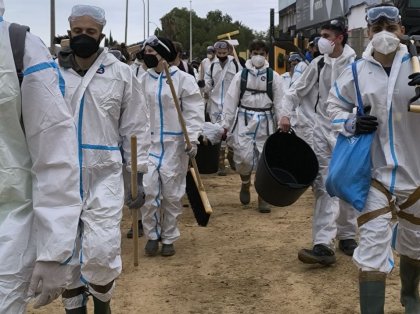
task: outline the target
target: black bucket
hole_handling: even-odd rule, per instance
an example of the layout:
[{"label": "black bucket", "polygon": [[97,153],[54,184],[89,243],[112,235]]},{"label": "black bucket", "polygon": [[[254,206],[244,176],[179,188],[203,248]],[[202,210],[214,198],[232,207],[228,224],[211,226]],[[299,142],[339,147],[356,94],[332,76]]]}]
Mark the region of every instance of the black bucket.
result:
[{"label": "black bucket", "polygon": [[255,179],[255,188],[259,196],[268,203],[275,206],[287,206],[292,204],[302,195],[315,179],[317,175],[319,167],[318,161],[316,156],[312,149],[304,140],[300,138],[292,131],[291,133],[277,132],[269,136],[264,145],[263,151],[258,164]]},{"label": "black bucket", "polygon": [[200,174],[210,174],[217,173],[218,169],[219,161],[220,149],[221,143],[213,145],[210,142],[204,143],[201,136],[199,137],[200,144],[198,145],[198,149],[196,157],[197,166]]}]

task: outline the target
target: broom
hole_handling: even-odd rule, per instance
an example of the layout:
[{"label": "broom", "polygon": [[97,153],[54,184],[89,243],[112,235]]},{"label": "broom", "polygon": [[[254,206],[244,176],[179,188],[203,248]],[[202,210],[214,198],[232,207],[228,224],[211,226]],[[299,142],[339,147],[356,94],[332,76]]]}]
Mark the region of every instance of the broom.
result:
[{"label": "broom", "polygon": [[[207,226],[212,210],[200,176],[195,158],[190,159],[192,165],[189,169],[186,179],[186,192],[197,223],[201,226]],[[179,103],[178,99],[167,63],[163,60],[163,64],[167,79],[178,115],[179,122],[181,126],[184,136],[187,148],[187,150],[191,149],[191,143],[187,131],[186,126]]]},{"label": "broom", "polygon": [[[131,137],[131,191],[132,199],[136,199],[138,194],[137,179],[137,138],[134,134]],[[138,261],[139,257],[138,252],[138,209],[132,209],[132,218],[133,240],[133,258],[134,266],[138,266]]]}]

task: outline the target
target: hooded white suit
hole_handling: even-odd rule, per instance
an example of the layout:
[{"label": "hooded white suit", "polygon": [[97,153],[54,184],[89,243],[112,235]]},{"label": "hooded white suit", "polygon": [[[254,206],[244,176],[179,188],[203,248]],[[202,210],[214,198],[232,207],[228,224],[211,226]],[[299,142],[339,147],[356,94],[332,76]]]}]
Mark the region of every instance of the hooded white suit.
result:
[{"label": "hooded white suit", "polygon": [[[420,132],[420,115],[406,110],[410,99],[415,95],[414,87],[408,85],[408,77],[412,72],[410,58],[405,45],[400,45],[394,59],[389,77],[380,64],[372,56],[372,46],[369,45],[364,54],[364,58],[357,63],[358,79],[364,106],[372,106],[370,114],[377,117],[379,125],[374,138],[371,149],[372,169],[372,177],[380,182],[395,198],[397,209],[420,185],[420,147],[418,143],[418,136]],[[353,260],[362,271],[371,271],[390,272],[394,265],[394,261],[391,246],[391,240],[397,252],[416,260],[420,260],[420,225],[412,223],[405,219],[400,218],[393,237],[391,229],[391,213],[389,212],[367,222],[360,227],[360,246],[354,251]],[[347,68],[337,80],[330,92],[328,109],[332,120],[334,129],[347,136],[351,135],[344,127],[344,123],[348,118],[353,117],[352,110],[355,106],[356,96],[351,68]],[[357,215],[361,215],[389,206],[386,195],[371,186],[365,208]],[[403,211],[420,218],[420,203],[416,202]]]},{"label": "hooded white suit", "polygon": [[265,141],[275,130],[273,111],[279,111],[284,91],[281,82],[281,77],[273,70],[273,84],[272,82],[273,102],[265,92],[267,89],[267,75],[268,61],[262,68],[256,69],[252,64],[250,59],[246,63],[246,68],[248,69],[247,88],[262,91],[261,93],[257,93],[250,91],[245,91],[241,100],[240,99],[241,87],[240,89],[242,71],[238,72],[234,77],[227,92],[222,115],[224,118],[221,125],[232,133],[230,141],[234,151],[234,159],[236,167],[236,171],[241,175],[249,175],[251,171],[256,169],[259,157],[262,152]]},{"label": "hooded white suit", "polygon": [[225,100],[225,96],[230,85],[236,73],[242,69],[240,64],[235,64],[235,59],[229,55],[223,68],[222,67],[219,59],[215,58],[212,63],[214,64],[212,72],[211,69],[211,65],[209,67],[205,75],[205,85],[204,92],[206,92],[210,95],[207,103],[207,112],[209,115],[212,123],[218,122],[222,120],[221,114],[223,110]]},{"label": "hooded white suit", "polygon": [[[47,49],[39,38],[29,33],[26,34],[24,58],[24,79],[20,90],[9,38],[9,23],[3,21],[4,4],[0,1],[0,231],[0,313],[11,314],[24,313],[28,299],[27,290],[35,261],[52,261],[62,263],[68,262],[73,252],[81,208],[81,200],[78,191],[79,184],[75,127],[72,117],[64,101],[58,69]],[[24,132],[19,121],[23,118]]]},{"label": "hooded white suit", "polygon": [[314,184],[314,189],[316,200],[314,211],[313,224],[313,244],[325,244],[334,250],[334,240],[336,236],[340,239],[354,239],[356,234],[356,223],[354,214],[349,205],[342,201],[339,202],[337,198],[331,198],[326,191],[325,182],[332,153],[336,140],[336,133],[333,132],[327,111],[327,107],[326,103],[329,91],[335,80],[339,75],[355,58],[355,51],[349,46],[345,44],[343,52],[339,57],[334,60],[327,55],[323,55],[325,64],[320,73],[318,82],[318,63],[322,56],[320,56],[313,60],[305,71],[294,83],[286,93],[283,103],[283,112],[281,116],[290,116],[292,112],[301,102],[304,97],[318,86],[319,92],[319,101],[316,110],[316,114],[313,137],[313,147],[319,162],[319,172]]},{"label": "hooded white suit", "polygon": [[[64,68],[60,59],[60,66],[65,82],[65,99],[72,112],[77,127],[80,186],[80,196],[83,200],[83,208],[80,218],[80,254],[76,251],[72,262],[75,267],[72,289],[90,283],[101,286],[105,285],[117,278],[121,271],[120,240],[120,224],[124,199],[121,147],[126,161],[128,170],[131,171],[131,157],[130,136],[136,134],[138,143],[138,171],[143,173],[147,171],[147,153],[150,142],[150,134],[148,120],[148,113],[139,81],[135,77],[129,66],[119,61],[105,49],[98,57],[83,77],[70,68]],[[65,304],[67,308],[79,307],[84,304]],[[112,296],[108,295],[100,299],[105,302]]]},{"label": "hooded white suit", "polygon": [[[179,238],[180,234],[177,224],[177,218],[182,212],[181,198],[185,194],[186,178],[189,158],[185,151],[185,143],[184,138],[171,92],[164,73],[157,74],[154,69],[150,69],[142,78],[141,83],[146,96],[147,105],[150,111],[151,137],[151,144],[149,154],[148,171],[144,178],[144,187],[146,196],[145,205],[141,208],[144,231],[148,239],[156,240],[161,238],[163,244],[171,244]],[[204,107],[198,86],[194,78],[189,74],[180,70],[175,66],[170,66],[170,71],[174,86],[179,99],[188,132],[191,142],[198,143],[198,138],[204,123]]]}]

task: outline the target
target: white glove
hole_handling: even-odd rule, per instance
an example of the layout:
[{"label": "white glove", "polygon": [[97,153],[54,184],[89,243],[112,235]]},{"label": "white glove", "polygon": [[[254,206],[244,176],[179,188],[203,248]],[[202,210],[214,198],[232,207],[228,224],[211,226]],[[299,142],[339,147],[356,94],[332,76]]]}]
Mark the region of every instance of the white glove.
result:
[{"label": "white glove", "polygon": [[41,261],[35,263],[28,291],[28,296],[36,298],[33,307],[36,309],[50,303],[60,296],[64,291],[70,279],[69,276],[69,267],[65,265],[62,265],[58,262],[45,262]]},{"label": "white glove", "polygon": [[196,143],[191,143],[191,147],[188,151],[187,147],[186,150],[185,150],[187,154],[190,158],[194,158],[197,154],[197,152],[198,148]]}]

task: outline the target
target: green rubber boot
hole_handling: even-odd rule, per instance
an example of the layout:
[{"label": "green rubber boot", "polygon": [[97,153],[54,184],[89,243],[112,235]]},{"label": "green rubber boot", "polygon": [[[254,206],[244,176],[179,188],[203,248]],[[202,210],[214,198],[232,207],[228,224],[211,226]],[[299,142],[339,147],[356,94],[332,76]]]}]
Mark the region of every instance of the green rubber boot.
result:
[{"label": "green rubber boot", "polygon": [[400,261],[400,268],[401,290],[401,303],[405,308],[405,314],[416,314],[420,313],[419,281],[420,279],[420,260],[415,260],[401,254]]},{"label": "green rubber boot", "polygon": [[359,282],[360,304],[361,314],[384,314],[385,294],[386,273],[374,271],[369,272],[361,271],[359,274]]},{"label": "green rubber boot", "polygon": [[94,307],[94,314],[111,314],[110,301],[104,302],[101,301],[94,296],[93,295]]}]

